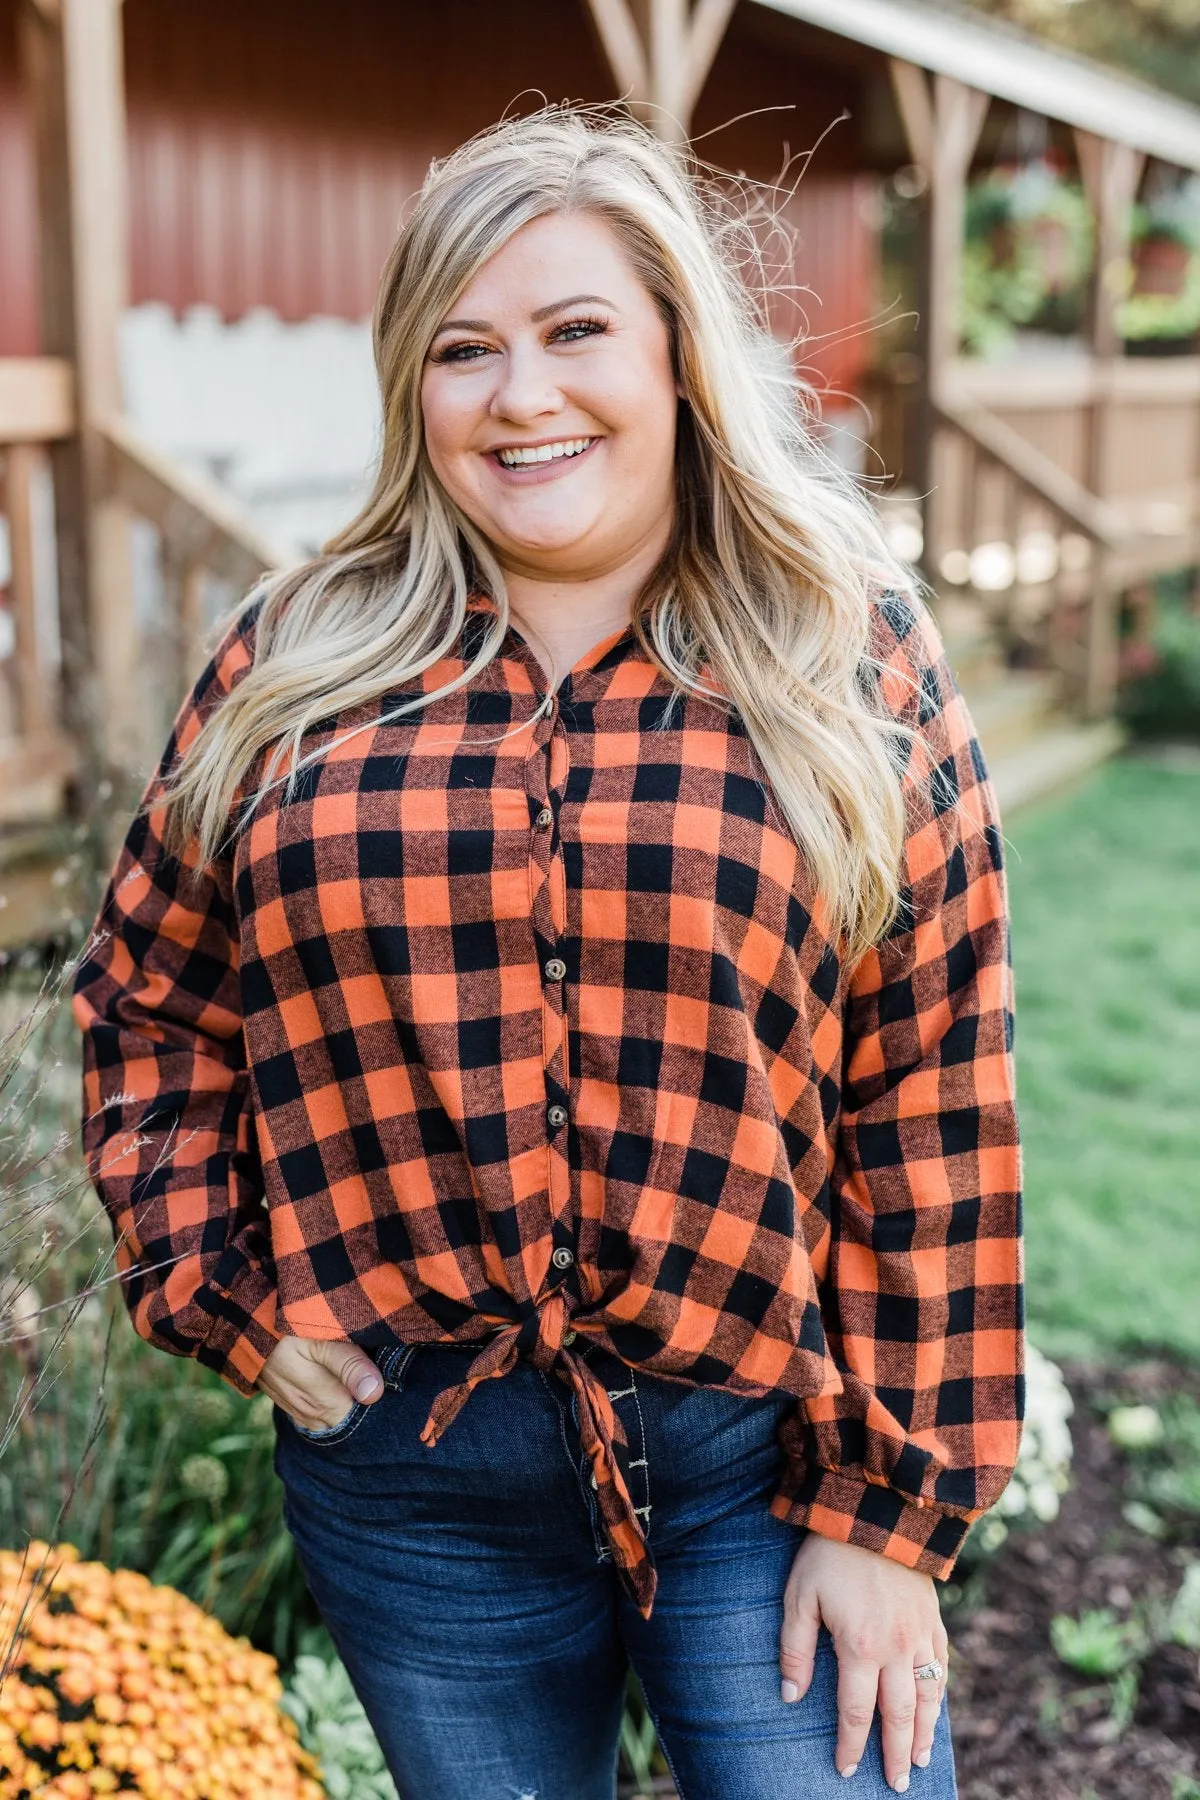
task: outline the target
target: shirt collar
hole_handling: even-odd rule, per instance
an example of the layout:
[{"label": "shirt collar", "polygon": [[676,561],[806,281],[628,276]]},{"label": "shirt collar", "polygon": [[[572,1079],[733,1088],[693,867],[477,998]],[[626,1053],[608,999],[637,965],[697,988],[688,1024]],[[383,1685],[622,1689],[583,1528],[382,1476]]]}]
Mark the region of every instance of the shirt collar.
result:
[{"label": "shirt collar", "polygon": [[[590,685],[589,677],[604,677],[630,657],[645,658],[631,623],[605,636],[584,653],[560,678],[560,686],[570,683],[571,690],[577,694],[581,681]],[[529,672],[539,692],[544,689],[546,682],[545,670],[516,625],[510,623],[498,653],[499,657],[516,661]],[[478,640],[475,636],[486,618],[496,612],[495,602],[486,594],[475,592],[469,596],[467,604],[468,619],[464,631],[464,649],[468,657],[478,649]]]}]

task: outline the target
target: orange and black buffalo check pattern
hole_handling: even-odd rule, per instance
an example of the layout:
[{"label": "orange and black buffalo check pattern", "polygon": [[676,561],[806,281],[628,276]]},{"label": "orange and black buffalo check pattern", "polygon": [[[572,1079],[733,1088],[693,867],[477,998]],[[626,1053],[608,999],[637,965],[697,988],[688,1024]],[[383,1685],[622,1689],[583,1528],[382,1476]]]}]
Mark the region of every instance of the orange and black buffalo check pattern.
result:
[{"label": "orange and black buffalo check pattern", "polygon": [[[644,1612],[653,1602],[653,1557],[624,1480],[622,1430],[603,1387],[571,1344],[592,1339],[640,1370],[748,1394],[792,1393],[776,1515],[945,1577],[970,1522],[995,1502],[1015,1463],[1024,1408],[1020,1170],[1011,1051],[1011,983],[1000,825],[970,720],[925,610],[885,596],[873,620],[884,702],[919,734],[904,776],[909,825],[902,913],[883,942],[851,967],[837,952],[805,865],[760,780],[742,722],[712,701],[679,697],[627,629],[578,662],[537,718],[546,678],[515,631],[483,674],[418,714],[380,724],[404,692],[318,726],[303,747],[330,746],[289,799],[276,787],[212,868],[166,857],[156,811],[130,828],[75,988],[85,1052],[84,1140],[94,1181],[114,1226],[128,1307],[143,1338],[208,1365],[246,1394],[282,1334],[356,1341],[478,1341],[466,1381],[439,1397],[423,1432],[433,1442],[482,1378],[502,1376],[522,1353],[572,1384],[614,1556]],[[254,658],[255,608],[229,629],[179,716],[154,786]],[[475,601],[454,655],[427,671],[426,691],[459,674],[490,602]]]}]

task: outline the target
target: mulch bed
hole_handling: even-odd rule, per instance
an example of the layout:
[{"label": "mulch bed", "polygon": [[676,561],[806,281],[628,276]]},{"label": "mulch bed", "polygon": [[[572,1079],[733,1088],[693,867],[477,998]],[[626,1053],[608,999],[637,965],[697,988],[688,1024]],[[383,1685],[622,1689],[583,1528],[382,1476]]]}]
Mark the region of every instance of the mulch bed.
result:
[{"label": "mulch bed", "polygon": [[1099,1404],[1117,1399],[1156,1402],[1181,1389],[1200,1399],[1200,1375],[1160,1363],[1105,1370],[1067,1364],[1063,1371],[1075,1403],[1073,1482],[1057,1521],[1032,1536],[1011,1538],[981,1577],[982,1604],[964,1606],[948,1617],[952,1648],[951,1709],[961,1800],[1171,1800],[1177,1777],[1200,1779],[1200,1660],[1195,1652],[1171,1645],[1155,1650],[1145,1664],[1131,1724],[1114,1736],[1109,1689],[1062,1665],[1051,1648],[1048,1629],[1053,1615],[1106,1606],[1123,1618],[1156,1594],[1168,1598],[1178,1590],[1185,1561],[1200,1552],[1200,1533],[1193,1527],[1190,1543],[1154,1541],[1125,1522],[1126,1462],[1110,1441]]},{"label": "mulch bed", "polygon": [[[1062,1368],[1073,1399],[1074,1482],[1056,1522],[1030,1535],[1015,1534],[991,1562],[964,1583],[964,1601],[948,1613],[952,1663],[951,1714],[961,1800],[1173,1800],[1180,1779],[1200,1780],[1200,1657],[1174,1645],[1157,1648],[1145,1662],[1133,1717],[1124,1730],[1113,1730],[1111,1689],[1064,1666],[1051,1648],[1049,1628],[1053,1615],[1107,1607],[1123,1618],[1155,1595],[1167,1599],[1177,1591],[1185,1563],[1200,1552],[1200,1521],[1194,1521],[1189,1540],[1153,1540],[1126,1523],[1127,1465],[1108,1437],[1104,1413],[1116,1400],[1156,1402],[1184,1390],[1200,1401],[1200,1374],[1165,1363],[1147,1363],[1115,1370],[1068,1364]],[[655,1783],[655,1796],[674,1795],[672,1785]]]}]

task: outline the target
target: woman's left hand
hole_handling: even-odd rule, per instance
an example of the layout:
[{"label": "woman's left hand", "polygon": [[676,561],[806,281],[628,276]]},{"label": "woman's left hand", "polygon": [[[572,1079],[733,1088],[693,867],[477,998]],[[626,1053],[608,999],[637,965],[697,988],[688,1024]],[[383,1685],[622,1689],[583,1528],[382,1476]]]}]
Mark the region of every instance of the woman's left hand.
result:
[{"label": "woman's left hand", "polygon": [[811,1684],[820,1622],[831,1632],[838,1661],[839,1730],[834,1763],[842,1775],[850,1775],[861,1759],[878,1701],[885,1777],[896,1792],[907,1790],[910,1764],[926,1767],[947,1678],[915,1680],[914,1668],[937,1658],[945,1670],[949,1646],[932,1577],[871,1551],[809,1533],[795,1555],[786,1590],[780,1652],[783,1699],[799,1700]]}]

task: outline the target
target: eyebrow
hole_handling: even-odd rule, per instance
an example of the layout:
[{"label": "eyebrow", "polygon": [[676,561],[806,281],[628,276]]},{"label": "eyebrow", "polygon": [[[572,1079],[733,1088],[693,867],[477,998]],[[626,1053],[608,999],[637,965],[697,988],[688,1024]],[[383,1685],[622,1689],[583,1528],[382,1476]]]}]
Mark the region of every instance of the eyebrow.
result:
[{"label": "eyebrow", "polygon": [[[565,298],[538,309],[529,316],[534,323],[541,322],[555,313],[577,304],[586,303],[600,304],[615,310],[612,302],[599,295],[581,294]],[[455,319],[445,321],[438,329],[437,335],[452,329],[480,331],[489,331],[493,329],[489,322],[476,319]]]}]

